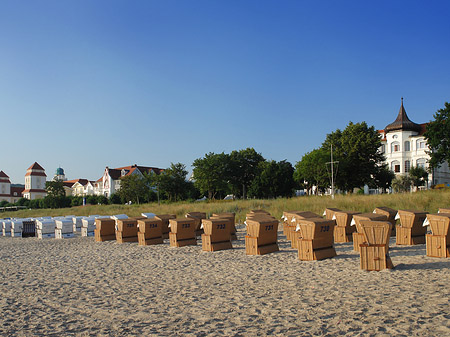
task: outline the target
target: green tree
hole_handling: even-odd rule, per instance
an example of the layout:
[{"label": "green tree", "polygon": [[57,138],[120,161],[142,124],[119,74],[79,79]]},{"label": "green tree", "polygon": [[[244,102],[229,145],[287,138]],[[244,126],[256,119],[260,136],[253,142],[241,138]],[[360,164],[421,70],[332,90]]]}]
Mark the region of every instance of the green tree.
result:
[{"label": "green tree", "polygon": [[450,103],[445,102],[445,107],[437,111],[434,115],[434,121],[432,121],[427,125],[424,137],[426,138],[428,146],[430,150],[428,153],[430,157],[429,163],[431,167],[437,168],[445,161],[450,162]]},{"label": "green tree", "polygon": [[47,195],[42,201],[42,208],[62,208],[70,206],[70,198],[66,197],[63,182],[59,180],[54,181],[46,181],[46,189]]},{"label": "green tree", "polygon": [[29,199],[21,197],[16,203],[16,205],[20,206],[24,206],[29,207],[30,201]]},{"label": "green tree", "polygon": [[395,192],[406,192],[410,191],[411,185],[412,185],[412,181],[410,177],[407,175],[399,175],[401,176],[397,176],[392,182],[392,188],[393,188]]},{"label": "green tree", "polygon": [[92,205],[97,205],[98,203],[98,196],[96,195],[90,195],[86,197],[86,203]]},{"label": "green tree", "polygon": [[369,186],[376,188],[381,188],[383,192],[387,191],[385,190],[392,186],[392,182],[395,178],[395,173],[390,170],[387,164],[383,164],[378,167],[378,170],[374,177],[373,183],[369,184]]},{"label": "green tree", "polygon": [[425,182],[429,181],[428,180],[428,173],[423,167],[418,166],[414,167],[411,167],[408,173],[414,186],[418,187],[421,186],[425,185]]},{"label": "green tree", "polygon": [[379,151],[381,144],[381,136],[373,126],[370,127],[364,122],[354,124],[351,121],[343,131],[339,130],[327,135],[326,139],[322,146],[328,152],[333,144],[333,149],[334,159],[339,161],[339,171],[336,177],[336,186],[341,189],[347,191],[353,191],[354,188],[362,188],[365,184],[369,184],[378,171],[378,167],[384,162],[385,158]]},{"label": "green tree", "polygon": [[58,197],[65,196],[65,192],[63,182],[59,180],[55,180],[57,181],[47,181],[46,184],[46,191],[48,196]]},{"label": "green tree", "polygon": [[258,165],[265,160],[261,154],[256,152],[252,147],[237,151],[232,151],[230,154],[230,158],[228,170],[229,181],[234,195],[241,195],[244,200],[247,196],[247,191],[252,182],[258,174]]},{"label": "green tree", "polygon": [[72,207],[81,206],[83,205],[83,197],[81,196],[73,196],[69,199],[71,199],[71,205]]},{"label": "green tree", "polygon": [[305,182],[305,186],[310,193],[312,186],[317,186],[318,190],[322,190],[330,185],[330,168],[326,163],[330,161],[330,153],[326,149],[320,148],[321,149],[316,149],[304,155],[300,161],[296,163],[294,174],[294,178],[297,183],[301,185]]},{"label": "green tree", "polygon": [[223,153],[217,154],[210,152],[203,158],[196,159],[193,163],[193,167],[194,185],[199,189],[201,193],[207,193],[209,199],[215,199],[217,194],[225,194],[228,188],[229,176],[229,155]]},{"label": "green tree", "polygon": [[278,162],[272,160],[268,161],[260,162],[258,166],[259,171],[255,178],[253,179],[252,184],[249,190],[249,195],[253,197],[264,198],[289,197],[293,195],[295,184],[293,177],[294,170],[291,164],[285,160]]},{"label": "green tree", "polygon": [[109,203],[112,204],[122,204],[122,201],[120,196],[119,193],[115,193],[111,195],[109,199]]},{"label": "green tree", "polygon": [[158,175],[152,174],[151,173],[150,182],[154,187],[156,182],[156,185],[159,190],[159,193],[163,195],[171,201],[175,201],[184,200],[188,198],[190,187],[190,183],[186,180],[188,172],[185,165],[181,163],[171,163],[171,166]]},{"label": "green tree", "polygon": [[148,200],[148,197],[150,190],[147,179],[143,176],[139,174],[130,174],[132,175],[125,176],[120,179],[121,183],[120,184],[120,189],[118,193],[125,202],[130,201],[134,203],[140,204],[140,202],[144,202]]}]

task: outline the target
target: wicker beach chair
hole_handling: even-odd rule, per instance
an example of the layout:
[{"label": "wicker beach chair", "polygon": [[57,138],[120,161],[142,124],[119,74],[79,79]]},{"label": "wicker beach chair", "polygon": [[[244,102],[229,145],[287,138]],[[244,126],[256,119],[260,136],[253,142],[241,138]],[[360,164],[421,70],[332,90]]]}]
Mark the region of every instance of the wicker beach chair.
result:
[{"label": "wicker beach chair", "polygon": [[392,269],[393,265],[388,253],[389,247],[388,243],[392,227],[392,224],[388,221],[382,221],[360,220],[360,226],[366,241],[360,245],[360,268],[364,270],[375,271],[386,269]]}]

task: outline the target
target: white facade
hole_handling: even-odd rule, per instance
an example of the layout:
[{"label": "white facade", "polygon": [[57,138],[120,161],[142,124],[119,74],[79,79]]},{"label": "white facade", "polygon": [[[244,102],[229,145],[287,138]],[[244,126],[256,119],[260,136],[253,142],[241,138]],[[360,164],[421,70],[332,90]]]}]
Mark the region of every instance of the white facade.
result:
[{"label": "white facade", "polygon": [[[382,135],[382,144],[380,151],[386,156],[386,162],[391,170],[397,175],[403,175],[408,173],[411,167],[422,167],[428,170],[430,157],[428,153],[429,149],[425,138],[422,134],[425,132],[426,124],[416,124],[410,121],[406,114],[402,101],[399,114],[394,122],[386,126],[385,130],[381,131]],[[428,180],[428,187],[440,184],[446,184],[450,183],[450,173],[448,163],[444,163],[441,167],[430,172]]]},{"label": "white facade", "polygon": [[11,202],[11,183],[8,176],[2,171],[0,171],[0,201],[2,201],[4,200],[8,202]]},{"label": "white facade", "polygon": [[93,182],[87,181],[83,186],[84,181],[78,181],[72,185],[72,195],[77,196],[86,196],[93,195],[94,193],[94,187]]},{"label": "white facade", "polygon": [[137,164],[129,166],[112,169],[106,166],[103,176],[94,183],[94,195],[103,195],[109,198],[113,194],[120,190],[120,179],[123,177],[132,175],[137,174],[142,176],[145,173],[153,173],[158,174],[164,170],[157,168],[152,167],[138,166]]},{"label": "white facade", "polygon": [[45,170],[36,162],[31,166],[29,167],[25,176],[25,189],[23,192],[23,197],[32,200],[36,199],[43,198],[47,195],[45,188],[46,182],[46,177]]}]

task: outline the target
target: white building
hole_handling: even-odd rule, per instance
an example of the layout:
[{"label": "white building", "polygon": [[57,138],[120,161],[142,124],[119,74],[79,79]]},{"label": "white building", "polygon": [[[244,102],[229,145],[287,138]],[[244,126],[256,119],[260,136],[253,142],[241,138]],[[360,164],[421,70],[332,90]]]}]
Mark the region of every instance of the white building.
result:
[{"label": "white building", "polygon": [[86,179],[77,179],[71,188],[72,188],[72,194],[75,196],[86,196],[93,195],[94,193],[94,186],[95,182],[94,181],[90,181]]},{"label": "white building", "polygon": [[123,177],[136,174],[143,176],[145,173],[149,174],[153,173],[155,174],[159,174],[164,170],[157,168],[153,167],[139,166],[135,164],[134,165],[112,169],[106,166],[103,176],[94,183],[94,195],[103,195],[109,198],[113,194],[120,190],[120,179]]},{"label": "white building", "polygon": [[[386,126],[384,130],[379,131],[382,135],[382,145],[380,150],[385,156],[390,169],[397,175],[407,174],[411,167],[421,167],[428,169],[429,166],[428,161],[430,157],[427,153],[429,150],[424,134],[427,124],[416,124],[409,119],[404,108],[402,99],[401,106],[396,120],[392,123]],[[440,184],[446,184],[450,183],[450,170],[446,161],[441,167],[435,169],[429,173],[428,187]]]},{"label": "white building", "polygon": [[47,195],[45,188],[47,174],[46,176],[45,171],[36,161],[33,165],[28,168],[25,177],[25,189],[23,192],[23,197],[32,200],[36,199],[43,198]]},{"label": "white building", "polygon": [[0,171],[0,201],[6,201],[10,203],[15,203],[22,197],[23,187],[21,187],[11,186],[11,183],[9,177],[2,171]]}]

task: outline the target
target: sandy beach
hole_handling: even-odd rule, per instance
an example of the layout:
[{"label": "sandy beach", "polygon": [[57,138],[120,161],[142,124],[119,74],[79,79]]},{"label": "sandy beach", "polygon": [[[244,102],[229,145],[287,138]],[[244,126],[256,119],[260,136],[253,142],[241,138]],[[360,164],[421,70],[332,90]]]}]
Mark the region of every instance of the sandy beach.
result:
[{"label": "sandy beach", "polygon": [[263,256],[246,256],[244,245],[245,228],[238,225],[238,241],[234,241],[234,249],[212,253],[202,252],[200,239],[197,246],[170,248],[167,239],[163,245],[142,247],[134,243],[118,244],[114,241],[98,243],[91,237],[77,237],[63,240],[49,239],[0,237],[1,294],[0,299],[1,335],[16,336],[44,335],[49,336],[124,336],[128,335],[161,336],[193,335],[198,336],[306,336],[315,335],[334,336],[338,335],[391,336],[433,336],[450,334],[450,259],[426,258],[425,245],[395,247],[395,238],[391,238],[391,257],[396,269],[377,272],[360,271],[359,255],[352,251],[352,243],[336,244],[337,257],[321,261],[303,262],[298,260],[296,250],[292,249],[280,229],[279,234],[280,251]]}]

